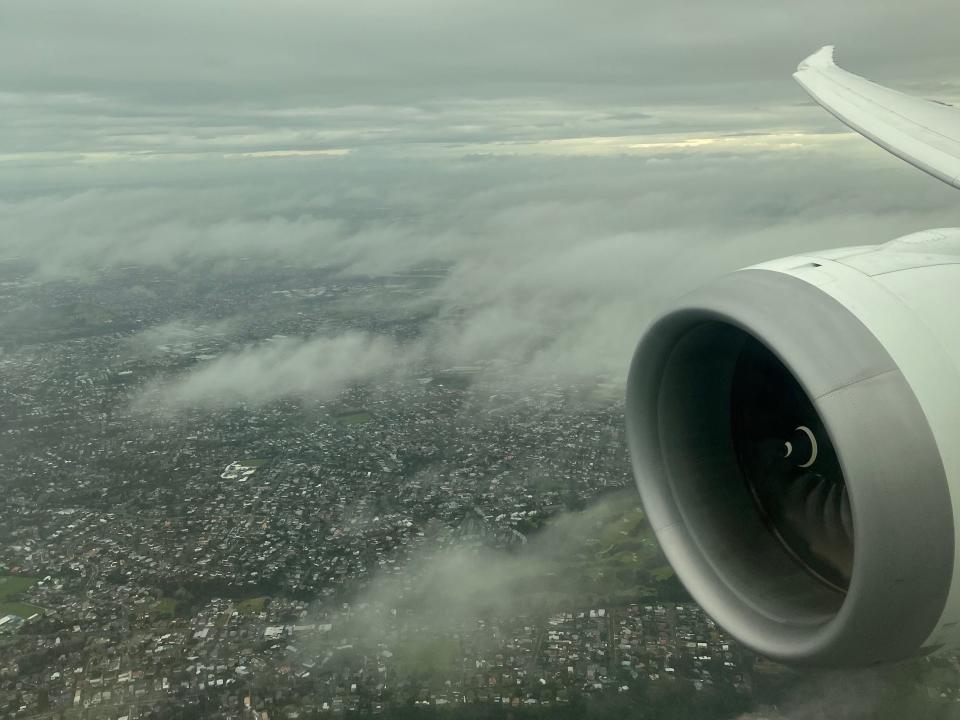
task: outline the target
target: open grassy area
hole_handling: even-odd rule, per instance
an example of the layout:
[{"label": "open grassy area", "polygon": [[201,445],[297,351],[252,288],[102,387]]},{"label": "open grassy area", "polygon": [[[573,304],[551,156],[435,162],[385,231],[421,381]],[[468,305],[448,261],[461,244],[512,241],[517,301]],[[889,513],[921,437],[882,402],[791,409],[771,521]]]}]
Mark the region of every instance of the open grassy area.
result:
[{"label": "open grassy area", "polygon": [[25,591],[34,585],[39,579],[27,576],[5,575],[0,575],[0,602],[5,601],[12,596]]},{"label": "open grassy area", "polygon": [[544,539],[542,547],[534,537],[531,548],[538,558],[531,564],[536,574],[513,590],[527,596],[528,600],[547,605],[584,606],[633,602],[656,595],[658,584],[673,578],[673,571],[660,552],[638,498],[631,492],[624,492],[601,500],[581,514],[562,514],[551,520],[538,534]]},{"label": "open grassy area", "polygon": [[17,615],[24,618],[28,618],[37,613],[43,613],[45,609],[38,606],[19,602],[0,602],[0,617],[10,614]]},{"label": "open grassy area", "polygon": [[246,615],[259,613],[263,611],[269,598],[267,597],[255,597],[239,601],[236,603],[235,608],[239,613]]},{"label": "open grassy area", "polygon": [[24,592],[34,585],[39,579],[33,577],[2,574],[0,578],[0,616],[12,614],[26,618],[38,612],[45,611],[41,607],[13,599],[20,593]]},{"label": "open grassy area", "polygon": [[174,598],[164,597],[157,601],[150,612],[157,617],[172,618],[176,616],[177,602]]},{"label": "open grassy area", "polygon": [[461,656],[459,640],[452,637],[438,637],[420,640],[408,640],[397,647],[394,661],[401,672],[414,676],[421,675],[431,676],[455,666]]},{"label": "open grassy area", "polygon": [[339,413],[334,416],[337,421],[338,422],[344,425],[349,425],[362,424],[368,422],[372,417],[371,413],[362,409],[357,409]]}]

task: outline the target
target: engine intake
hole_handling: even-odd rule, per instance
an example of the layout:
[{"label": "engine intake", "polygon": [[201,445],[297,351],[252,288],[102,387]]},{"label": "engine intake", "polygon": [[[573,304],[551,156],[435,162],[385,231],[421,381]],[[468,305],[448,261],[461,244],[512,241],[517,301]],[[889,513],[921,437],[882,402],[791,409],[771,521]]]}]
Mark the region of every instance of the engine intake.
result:
[{"label": "engine intake", "polygon": [[[789,663],[822,666],[862,666],[901,659],[946,643],[960,617],[953,598],[955,523],[948,478],[935,430],[956,432],[958,428],[935,428],[912,380],[922,362],[902,363],[909,353],[922,353],[929,339],[916,314],[873,275],[840,259],[802,258],[736,272],[684,298],[652,324],[639,343],[628,375],[627,435],[640,494],[652,526],[677,575],[704,610],[739,641],[770,658]],[[957,377],[943,377],[941,385],[955,391]],[[862,304],[873,308],[872,314],[858,311]],[[870,318],[883,316],[883,328]],[[953,411],[934,411],[935,419]]]}]

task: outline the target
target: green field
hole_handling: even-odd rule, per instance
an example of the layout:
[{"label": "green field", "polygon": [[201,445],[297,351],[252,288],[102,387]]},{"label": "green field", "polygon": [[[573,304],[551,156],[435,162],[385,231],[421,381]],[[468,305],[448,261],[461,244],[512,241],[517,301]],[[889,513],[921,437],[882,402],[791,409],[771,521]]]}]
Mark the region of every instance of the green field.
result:
[{"label": "green field", "polygon": [[542,559],[533,566],[539,569],[538,577],[532,577],[518,590],[543,603],[581,606],[635,602],[642,598],[655,596],[657,584],[673,577],[673,572],[661,554],[637,497],[632,493],[617,494],[599,501],[582,513],[559,515],[544,526],[531,543],[531,549]]},{"label": "green field", "polygon": [[368,422],[372,417],[371,412],[361,409],[336,414],[334,417],[340,423],[344,425],[349,425],[362,424]]},{"label": "green field", "polygon": [[34,614],[44,612],[44,608],[26,603],[10,602],[2,602],[0,605],[0,617],[10,614],[17,615],[25,619],[30,617]]},{"label": "green field", "polygon": [[2,575],[0,578],[0,601],[4,601],[14,595],[25,591],[31,587],[37,582],[37,578],[28,577],[26,576]]},{"label": "green field", "polygon": [[164,597],[157,601],[152,608],[152,614],[158,617],[168,618],[169,619],[175,617],[177,606],[177,602],[174,598]]},{"label": "green field", "polygon": [[431,676],[457,666],[457,662],[461,657],[460,641],[452,637],[437,637],[424,639],[410,639],[397,647],[394,662],[401,671],[413,675],[426,675]]},{"label": "green field", "polygon": [[266,597],[255,597],[236,602],[235,609],[241,614],[245,615],[259,613],[263,611],[267,602],[270,598]]},{"label": "green field", "polygon": [[37,582],[37,578],[25,576],[7,575],[0,575],[0,615],[13,614],[26,618],[38,612],[43,612],[43,608],[27,603],[17,601],[13,599],[19,594],[25,592]]}]

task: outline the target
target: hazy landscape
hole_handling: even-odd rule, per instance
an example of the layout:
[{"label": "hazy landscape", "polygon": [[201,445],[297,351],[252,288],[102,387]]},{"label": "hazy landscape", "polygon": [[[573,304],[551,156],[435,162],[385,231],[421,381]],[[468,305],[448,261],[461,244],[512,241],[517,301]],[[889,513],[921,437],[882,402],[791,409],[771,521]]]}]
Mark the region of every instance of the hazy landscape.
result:
[{"label": "hazy landscape", "polygon": [[915,230],[958,224],[956,194],[869,145],[812,105],[790,76],[800,58],[832,41],[849,67],[924,97],[960,102],[954,4],[855,1],[778,7],[755,0],[717,4],[525,2],[275,3],[72,3],[32,0],[0,10],[0,342],[0,718],[303,720],[322,717],[565,718],[949,718],[960,700],[957,657],[947,656],[859,673],[790,671],[740,647],[693,603],[660,552],[638,499],[623,437],[625,373],[636,341],[662,304],[721,272],[805,250],[881,242]]}]

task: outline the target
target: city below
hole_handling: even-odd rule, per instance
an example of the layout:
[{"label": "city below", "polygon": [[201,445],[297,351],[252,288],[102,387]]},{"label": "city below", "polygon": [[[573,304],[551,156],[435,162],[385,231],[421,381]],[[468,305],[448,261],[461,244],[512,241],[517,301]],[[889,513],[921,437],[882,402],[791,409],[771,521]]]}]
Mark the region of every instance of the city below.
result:
[{"label": "city below", "polygon": [[[328,388],[328,348],[295,373],[318,373],[302,394],[244,387],[231,402],[210,401],[203,368],[225,356],[244,359],[244,349],[349,333],[387,335],[401,349],[423,337],[441,310],[430,305],[429,291],[444,269],[430,268],[388,277],[350,277],[308,268],[253,268],[191,274],[127,266],[88,280],[37,280],[17,261],[0,262],[0,467],[4,497],[0,507],[0,718],[301,718],[378,715],[386,717],[471,717],[605,717],[776,718],[798,688],[821,681],[757,657],[734,642],[687,596],[657,547],[633,486],[623,435],[623,390],[617,378],[531,376],[509,360],[465,366],[405,357],[402,371],[375,369]],[[920,702],[933,713],[957,705],[957,660],[951,656],[904,665],[886,685],[899,702]],[[401,302],[417,313],[382,311]]]}]

